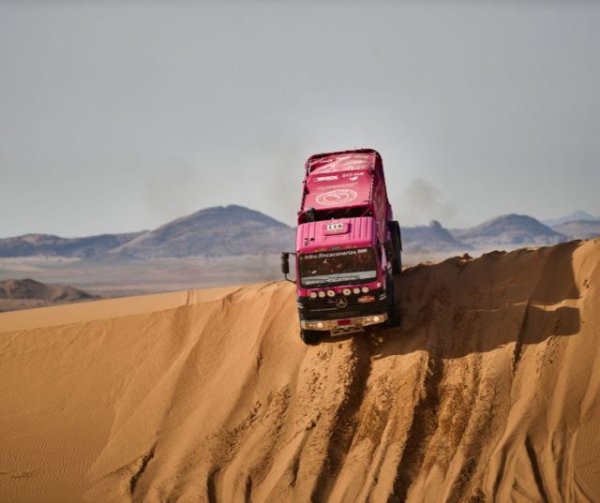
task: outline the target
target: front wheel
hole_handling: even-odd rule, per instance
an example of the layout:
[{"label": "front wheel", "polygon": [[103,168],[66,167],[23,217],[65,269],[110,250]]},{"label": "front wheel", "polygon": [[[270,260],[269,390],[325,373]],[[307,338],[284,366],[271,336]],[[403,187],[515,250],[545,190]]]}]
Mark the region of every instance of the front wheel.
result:
[{"label": "front wheel", "polygon": [[387,289],[386,287],[387,295],[387,306],[388,320],[386,326],[389,327],[398,327],[400,324],[400,318],[397,305],[396,304],[396,299],[393,278],[389,275],[386,281]]},{"label": "front wheel", "polygon": [[310,330],[305,330],[301,329],[300,336],[303,342],[308,345],[315,345],[319,343],[322,337],[322,333],[318,331]]},{"label": "front wheel", "polygon": [[388,224],[391,238],[393,258],[392,259],[392,268],[393,274],[400,274],[402,269],[402,257],[401,259],[402,246],[400,226],[397,221],[389,221]]}]

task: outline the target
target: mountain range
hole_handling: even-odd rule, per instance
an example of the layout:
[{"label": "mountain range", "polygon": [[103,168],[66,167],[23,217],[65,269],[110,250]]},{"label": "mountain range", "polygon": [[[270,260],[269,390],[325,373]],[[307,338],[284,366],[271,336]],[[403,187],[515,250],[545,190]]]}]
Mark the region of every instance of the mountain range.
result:
[{"label": "mountain range", "polygon": [[580,221],[600,221],[600,216],[594,216],[584,211],[579,210],[570,214],[560,217],[552,219],[548,219],[542,220],[542,223],[548,226],[553,228],[559,225],[571,222]]},{"label": "mountain range", "polygon": [[553,229],[562,234],[569,236],[575,236],[581,239],[589,239],[600,235],[600,219],[595,221],[583,220],[571,221],[558,224],[553,227]]},{"label": "mountain range", "polygon": [[510,214],[494,218],[472,228],[453,231],[453,235],[456,239],[477,249],[487,248],[492,244],[496,247],[518,247],[532,245],[540,246],[556,244],[567,240],[568,236],[557,232],[530,216]]},{"label": "mountain range", "polygon": [[[119,234],[107,234],[77,238],[64,238],[52,235],[36,234],[0,239],[0,257],[51,256],[93,259],[108,258],[148,258],[201,256],[212,257],[265,254],[294,249],[295,229],[260,212],[236,205],[228,205],[203,209],[192,214],[172,221],[153,230]],[[551,227],[529,216],[512,214],[497,217],[467,229],[447,229],[436,220],[425,226],[402,227],[402,233],[404,251],[410,253],[505,249],[521,247],[550,245],[573,239],[588,238],[600,235],[600,220],[587,219],[588,214],[574,213],[575,220],[556,219],[557,224]]]},{"label": "mountain range", "polygon": [[146,232],[135,232],[122,234],[107,234],[77,238],[63,238],[58,236],[45,234],[28,234],[16,237],[0,239],[0,257],[14,257],[37,256],[41,255],[63,257],[87,258],[94,257],[127,243]]}]

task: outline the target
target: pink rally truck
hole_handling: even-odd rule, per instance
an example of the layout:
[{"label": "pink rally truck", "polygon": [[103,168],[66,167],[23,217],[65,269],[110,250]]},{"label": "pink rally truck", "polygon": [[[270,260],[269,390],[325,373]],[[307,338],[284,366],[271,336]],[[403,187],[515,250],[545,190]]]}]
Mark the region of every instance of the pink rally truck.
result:
[{"label": "pink rally truck", "polygon": [[[387,195],[381,156],[373,149],[360,149],[313,155],[306,161],[301,208],[299,212],[295,255],[297,299],[302,339],[307,344],[317,344],[323,335],[359,331],[369,326],[384,324],[391,326],[399,323],[395,300],[393,274],[401,273],[401,236],[398,222],[394,221]],[[290,252],[283,252],[282,257],[282,271],[287,279]]]}]

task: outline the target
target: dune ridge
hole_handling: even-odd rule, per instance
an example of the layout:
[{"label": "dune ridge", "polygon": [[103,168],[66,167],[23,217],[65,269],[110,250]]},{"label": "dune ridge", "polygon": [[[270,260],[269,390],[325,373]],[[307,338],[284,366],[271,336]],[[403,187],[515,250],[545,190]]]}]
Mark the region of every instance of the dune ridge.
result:
[{"label": "dune ridge", "polygon": [[489,253],[476,260],[456,257],[437,264],[408,268],[397,283],[403,326],[305,347],[299,338],[293,285],[286,282],[120,299],[0,314],[0,439],[0,501],[324,501],[339,502],[354,501],[596,501],[600,490],[600,355],[600,239],[544,248]]}]

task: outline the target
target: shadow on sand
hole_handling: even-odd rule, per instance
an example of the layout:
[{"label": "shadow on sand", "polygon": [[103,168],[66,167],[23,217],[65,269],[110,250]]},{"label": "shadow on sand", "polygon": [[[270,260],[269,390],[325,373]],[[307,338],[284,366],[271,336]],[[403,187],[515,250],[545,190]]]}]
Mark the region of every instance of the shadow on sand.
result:
[{"label": "shadow on sand", "polygon": [[[519,347],[542,342],[553,336],[571,336],[580,331],[580,315],[576,303],[580,293],[575,282],[572,263],[574,251],[579,247],[580,240],[551,247],[488,253],[477,259],[455,257],[434,265],[420,265],[407,269],[396,280],[397,301],[402,320],[400,328],[376,329],[361,335],[382,342],[368,345],[372,357],[379,358],[425,350],[438,358],[459,358],[472,353],[488,352],[512,342]],[[322,343],[334,343],[362,336],[358,333],[324,338]]]}]

